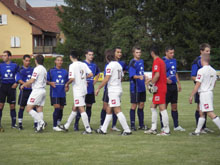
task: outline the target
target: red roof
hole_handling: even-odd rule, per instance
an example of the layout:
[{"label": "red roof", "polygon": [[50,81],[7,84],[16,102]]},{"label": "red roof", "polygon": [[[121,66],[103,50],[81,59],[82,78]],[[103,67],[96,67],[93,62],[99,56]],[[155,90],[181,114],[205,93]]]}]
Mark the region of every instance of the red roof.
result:
[{"label": "red roof", "polygon": [[14,0],[0,0],[12,13],[17,15],[21,17],[33,25],[33,34],[39,34],[41,30],[45,32],[61,33],[60,32],[60,30],[58,26],[58,22],[61,20],[57,15],[57,11],[56,13],[55,7],[31,7],[26,1],[26,10],[22,9],[21,7],[17,6],[14,4]]}]

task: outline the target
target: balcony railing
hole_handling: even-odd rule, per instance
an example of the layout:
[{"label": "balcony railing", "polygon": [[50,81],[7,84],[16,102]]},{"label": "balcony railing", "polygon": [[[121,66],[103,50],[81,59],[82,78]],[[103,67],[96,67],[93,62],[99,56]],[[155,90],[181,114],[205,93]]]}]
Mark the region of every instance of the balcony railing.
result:
[{"label": "balcony railing", "polygon": [[35,49],[33,50],[34,54],[50,54],[55,53],[55,48],[57,47],[49,46],[38,46],[33,48]]}]

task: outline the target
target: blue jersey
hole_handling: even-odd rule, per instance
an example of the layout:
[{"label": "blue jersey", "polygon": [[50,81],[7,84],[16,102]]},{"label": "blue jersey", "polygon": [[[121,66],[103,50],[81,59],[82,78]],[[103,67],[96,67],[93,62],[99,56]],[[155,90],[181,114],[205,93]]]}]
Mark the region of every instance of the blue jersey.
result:
[{"label": "blue jersey", "polygon": [[[17,81],[22,80],[24,82],[26,82],[31,79],[33,71],[33,68],[31,67],[25,68],[23,65],[19,70],[16,77],[16,82],[19,82]],[[30,90],[33,88],[26,88],[26,86],[24,89]]]},{"label": "blue jersey", "polygon": [[191,75],[192,77],[196,77],[197,75],[198,70],[201,68],[202,68],[201,60],[201,56],[198,56],[193,62],[191,71]]},{"label": "blue jersey", "polygon": [[19,72],[19,67],[16,63],[12,62],[11,62],[8,64],[7,64],[4,62],[3,61],[0,65],[0,77],[1,83],[6,84],[14,84],[16,81],[16,77],[18,70]]},{"label": "blue jersey", "polygon": [[88,78],[87,79],[88,86],[87,87],[87,93],[90,94],[94,93],[94,87],[93,83],[94,81],[94,77],[100,73],[100,71],[98,67],[95,63],[89,63],[85,61],[83,62],[86,63],[91,71],[92,71],[93,75],[92,77]]},{"label": "blue jersey", "polygon": [[137,61],[138,60],[132,59],[129,64],[129,73],[130,87],[130,91],[131,93],[140,92],[144,92],[146,91],[145,84],[145,78],[142,80],[138,79],[134,79],[133,76],[140,76],[140,75],[144,76],[144,61],[141,59]]},{"label": "blue jersey", "polygon": [[163,59],[166,65],[166,74],[167,78],[169,78],[172,82],[172,84],[176,84],[177,80],[176,78],[177,68],[177,64],[176,59],[168,59],[165,57],[163,57]]},{"label": "blue jersey", "polygon": [[50,96],[56,98],[62,98],[66,96],[65,87],[65,85],[68,80],[68,74],[67,70],[60,68],[62,69],[58,69],[55,67],[51,69],[48,72],[47,77],[47,81],[51,82],[55,82],[56,87],[54,89],[51,85],[50,88]]}]

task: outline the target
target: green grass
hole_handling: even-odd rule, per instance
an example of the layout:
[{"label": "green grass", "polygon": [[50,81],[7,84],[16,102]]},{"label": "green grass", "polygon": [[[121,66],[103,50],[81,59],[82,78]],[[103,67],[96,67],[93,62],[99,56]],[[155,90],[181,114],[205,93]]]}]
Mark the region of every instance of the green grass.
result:
[{"label": "green grass", "polygon": [[[152,135],[146,135],[141,131],[133,132],[133,136],[123,137],[118,135],[118,133],[109,130],[107,136],[92,134],[94,135],[80,135],[83,128],[82,122],[80,120],[80,132],[74,132],[71,125],[68,133],[52,131],[52,117],[53,109],[50,105],[49,98],[49,91],[44,110],[44,119],[48,122],[48,126],[44,133],[38,134],[33,132],[33,120],[25,111],[23,124],[25,128],[23,131],[15,130],[10,128],[11,121],[9,111],[8,105],[4,107],[2,123],[5,129],[5,133],[0,133],[0,165],[38,164],[56,165],[65,164],[65,165],[72,164],[200,164],[220,164],[219,149],[220,151],[220,132],[209,118],[207,123],[208,127],[214,130],[214,133],[203,135],[196,137],[189,136],[188,134],[195,129],[195,125],[194,112],[197,104],[190,105],[187,101],[193,87],[192,81],[182,81],[182,86],[183,90],[179,95],[179,106],[178,104],[180,126],[186,128],[186,132],[175,132],[171,131],[171,136],[167,137],[160,137]],[[100,113],[102,106],[101,97],[102,99],[102,91],[97,98],[92,110],[92,119],[91,124],[92,128],[98,128],[100,119]],[[129,83],[124,81],[123,86],[122,109],[129,123],[129,117],[130,102],[129,95]],[[218,82],[214,92],[214,106],[216,114],[220,114],[220,106],[219,102],[220,96],[220,82]],[[147,101],[145,105],[145,122],[149,127],[151,123],[150,101],[153,95],[147,94]],[[70,113],[72,104],[72,91],[70,90],[67,95],[67,105],[64,110],[63,124],[66,120]],[[170,120],[170,127],[173,131],[173,123],[170,114],[170,106],[168,109]],[[120,128],[119,121],[116,125]],[[136,117],[136,125],[138,125],[138,121]]]}]

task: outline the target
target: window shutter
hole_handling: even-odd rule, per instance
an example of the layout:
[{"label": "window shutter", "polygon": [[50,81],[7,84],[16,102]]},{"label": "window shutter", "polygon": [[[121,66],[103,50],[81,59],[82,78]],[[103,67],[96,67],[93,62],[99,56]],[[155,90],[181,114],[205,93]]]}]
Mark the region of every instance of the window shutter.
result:
[{"label": "window shutter", "polygon": [[22,46],[20,44],[20,38],[19,37],[15,37],[15,41],[16,45],[14,46],[18,47]]},{"label": "window shutter", "polygon": [[11,37],[11,47],[15,47],[15,37],[13,37],[15,36]]},{"label": "window shutter", "polygon": [[2,15],[2,24],[5,25],[7,24],[7,15],[3,14]]}]

